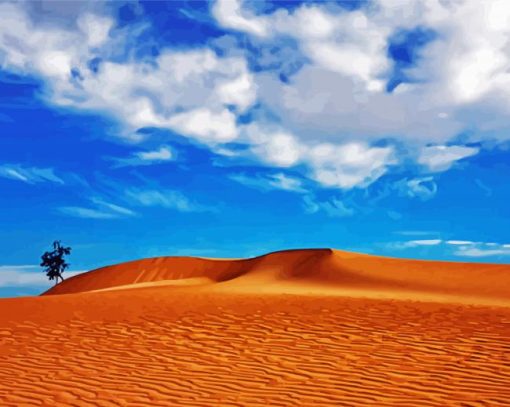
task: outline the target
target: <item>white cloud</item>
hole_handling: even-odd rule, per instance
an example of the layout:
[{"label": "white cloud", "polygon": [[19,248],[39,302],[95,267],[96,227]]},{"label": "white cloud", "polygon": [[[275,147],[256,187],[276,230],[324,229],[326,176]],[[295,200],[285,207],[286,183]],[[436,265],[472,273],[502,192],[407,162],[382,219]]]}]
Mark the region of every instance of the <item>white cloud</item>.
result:
[{"label": "white cloud", "polygon": [[309,159],[312,166],[312,175],[315,180],[326,186],[348,189],[357,186],[363,186],[371,183],[383,175],[387,170],[388,166],[394,163],[393,154],[393,149],[390,147],[372,147],[364,143],[354,142],[338,145],[327,143],[320,144],[310,149],[308,153]]},{"label": "white cloud", "polygon": [[433,247],[443,245],[443,249],[456,256],[463,257],[481,257],[510,256],[510,245],[493,242],[478,242],[466,240],[453,240],[431,239],[426,239],[422,240],[412,240],[404,242],[397,242],[389,243],[388,247],[396,249],[404,249],[420,247]]},{"label": "white cloud", "polygon": [[424,239],[422,240],[413,240],[405,242],[401,244],[401,247],[406,248],[418,247],[423,246],[436,246],[442,243],[442,239]]},{"label": "white cloud", "polygon": [[0,169],[0,176],[4,177],[5,178],[10,178],[15,180],[19,180],[25,182],[30,182],[29,178],[28,178],[17,170],[14,169],[9,167],[4,167]]},{"label": "white cloud", "polygon": [[127,208],[107,202],[99,198],[92,197],[90,200],[94,207],[64,206],[57,208],[58,211],[63,214],[74,217],[89,219],[114,219],[129,216],[136,216],[135,212]]},{"label": "white cloud", "polygon": [[[443,253],[461,257],[469,257],[473,258],[480,257],[493,257],[510,256],[510,245],[491,242],[479,242],[467,240],[453,240],[431,239],[424,239],[422,240],[415,240],[395,242],[391,242],[386,244],[388,248],[399,250],[416,248],[437,247],[441,249]],[[416,234],[416,232],[400,232],[398,234]]]},{"label": "white cloud", "polygon": [[[510,104],[510,54],[506,51],[510,40],[510,26],[502,23],[510,13],[510,6],[505,1],[487,1],[482,4],[461,0],[453,2],[436,1],[397,2],[380,0],[370,6],[351,12],[323,4],[304,5],[291,11],[280,8],[268,15],[256,15],[248,12],[241,2],[226,2],[236,9],[235,15],[243,15],[243,24],[235,24],[225,15],[217,20],[223,26],[253,34],[252,24],[272,27],[260,41],[268,43],[278,38],[293,38],[309,61],[288,83],[283,83],[264,73],[258,74],[256,80],[262,100],[279,116],[285,130],[300,139],[310,138],[349,141],[363,139],[373,140],[389,135],[420,149],[434,142],[439,148],[451,141],[463,130],[471,130],[470,141],[508,138],[509,131],[506,122]],[[438,35],[424,48],[416,66],[406,72],[416,83],[400,85],[394,93],[384,93],[384,86],[389,77],[391,64],[387,54],[388,39],[401,29],[413,29],[420,26]],[[456,161],[477,153],[479,149],[463,146],[448,146],[446,150],[434,147],[423,151],[420,161],[432,171],[445,171]]]},{"label": "white cloud", "polygon": [[386,27],[369,19],[361,11],[329,13],[319,6],[315,5],[307,5],[300,7],[292,13],[282,8],[270,15],[256,16],[243,7],[243,2],[236,0],[218,0],[213,7],[213,14],[221,25],[227,28],[245,32],[270,41],[278,36],[291,37],[296,39],[300,45],[301,51],[317,65],[325,69],[345,75],[362,82],[368,90],[374,88],[374,84],[380,82],[377,77],[388,68],[388,61],[386,57],[386,38],[391,31],[391,27]]},{"label": "white cloud", "polygon": [[220,99],[224,104],[237,106],[242,113],[256,101],[256,86],[253,79],[253,76],[246,73],[241,75],[233,80],[229,80],[219,84],[217,88],[217,92]]},{"label": "white cloud", "polygon": [[110,212],[106,212],[99,209],[71,206],[65,206],[63,207],[59,207],[58,210],[61,213],[69,216],[88,219],[108,219],[119,218],[118,214]]},{"label": "white cloud", "polygon": [[108,210],[113,214],[118,214],[120,215],[133,216],[137,214],[133,211],[127,208],[114,204],[110,203],[98,198],[92,198],[91,200],[96,206],[105,208]]},{"label": "white cloud", "polygon": [[284,83],[270,74],[262,73],[257,76],[258,90],[261,100],[279,116],[287,129],[304,139],[313,134],[314,139],[336,141],[364,141],[369,142],[389,137],[397,139],[410,146],[423,145],[433,142],[442,143],[456,136],[462,129],[462,124],[454,114],[450,118],[438,120],[438,114],[449,109],[448,105],[432,104],[423,93],[424,89],[416,85],[409,91],[401,93],[387,93],[381,90],[376,91],[378,79],[370,79],[366,84],[360,85],[357,80],[316,65],[308,64],[290,78],[288,83]]},{"label": "white cloud", "polygon": [[158,150],[151,151],[147,151],[135,153],[136,156],[142,160],[147,161],[167,161],[173,159],[173,154],[171,149],[165,146],[161,146]]},{"label": "white cloud", "polygon": [[241,173],[237,173],[235,174],[230,174],[229,178],[234,181],[246,186],[258,189],[265,191],[277,189],[293,192],[304,193],[306,191],[301,180],[297,178],[289,176],[283,173],[279,173],[264,175],[251,176]]},{"label": "white cloud", "polygon": [[300,179],[288,176],[283,173],[277,173],[269,176],[269,185],[279,189],[296,192],[306,192]]},{"label": "white cloud", "polygon": [[108,35],[113,26],[113,21],[109,18],[88,13],[87,13],[80,16],[77,22],[80,29],[85,35],[87,39],[87,44],[91,47],[97,47],[103,45],[108,38]]},{"label": "white cloud", "polygon": [[490,249],[477,247],[460,247],[455,253],[455,255],[465,257],[480,257],[503,256],[510,256],[510,249],[501,247],[501,248]]},{"label": "white cloud", "polygon": [[214,208],[199,204],[190,200],[189,198],[179,191],[164,189],[159,190],[153,189],[142,189],[132,188],[125,191],[125,197],[136,204],[148,207],[161,207],[176,210],[180,212],[213,212]]},{"label": "white cloud", "polygon": [[[32,286],[37,287],[44,287],[52,284],[43,271],[41,267],[34,265],[21,265],[23,266],[15,265],[12,266],[8,265],[2,265],[0,268],[0,287],[28,287]],[[66,278],[82,273],[84,271],[65,271],[62,275]]]},{"label": "white cloud", "polygon": [[[237,57],[220,57],[207,47],[190,50],[175,50],[163,49],[159,55],[151,60],[137,61],[130,57],[124,62],[113,61],[110,55],[121,52],[131,39],[125,30],[116,29],[112,20],[108,17],[87,13],[78,17],[78,30],[56,25],[40,24],[31,20],[23,4],[0,4],[0,65],[5,69],[43,77],[46,81],[48,91],[46,97],[54,104],[88,110],[105,112],[117,118],[126,128],[123,134],[130,134],[142,126],[152,126],[170,129],[203,142],[225,142],[237,138],[236,116],[226,108],[232,107],[240,112],[245,111],[256,99],[256,86],[243,58]],[[95,70],[90,69],[89,62],[99,57],[101,61]],[[70,71],[78,72],[77,76]]]},{"label": "white cloud", "polygon": [[503,244],[495,242],[484,242],[462,241],[449,241],[445,243],[447,243],[455,246],[456,248],[454,254],[458,256],[465,257],[480,257],[503,256],[510,256],[510,244]]},{"label": "white cloud", "polygon": [[[72,21],[43,22],[30,16],[28,3],[0,3],[0,65],[3,69],[39,77],[45,81],[45,98],[55,105],[103,113],[115,118],[125,127],[121,133],[126,139],[144,126],[168,129],[223,152],[221,144],[233,141],[246,142],[254,157],[272,167],[294,167],[323,186],[344,189],[365,186],[377,180],[394,166],[403,165],[411,158],[431,172],[446,171],[457,161],[478,153],[477,148],[451,144],[462,131],[470,129],[467,142],[508,139],[510,133],[507,118],[510,111],[510,52],[510,25],[506,24],[510,11],[508,2],[495,0],[486,2],[421,0],[413,2],[377,1],[357,10],[349,11],[328,3],[303,4],[290,11],[278,6],[269,14],[259,15],[241,1],[223,0],[214,3],[210,11],[222,27],[247,33],[254,48],[282,48],[281,52],[264,51],[258,62],[269,56],[275,66],[289,66],[288,56],[298,54],[302,68],[284,83],[272,72],[251,72],[247,60],[248,51],[234,41],[223,53],[216,53],[207,45],[190,49],[160,49],[157,56],[137,59],[127,45],[135,42],[133,36],[105,13],[86,11],[73,16]],[[415,66],[405,71],[414,83],[401,84],[392,94],[384,91],[394,63],[388,56],[388,42],[400,29],[428,28],[438,35],[426,46]],[[436,193],[435,181],[417,177],[405,181],[408,195],[429,199]],[[241,124],[240,115],[259,105],[271,113],[271,120],[254,115],[251,125]],[[29,177],[18,168],[11,168],[2,175],[28,183]],[[150,161],[158,155],[148,152],[135,158]],[[90,69],[90,60],[100,60],[96,69]],[[394,144],[404,146],[397,151]],[[161,151],[159,160],[166,159]]]},{"label": "white cloud", "polygon": [[176,114],[168,120],[168,124],[174,129],[186,135],[192,136],[205,141],[228,142],[237,138],[237,134],[236,119],[235,115],[228,110],[224,109],[218,112],[214,112],[210,110],[201,108],[182,113]]},{"label": "white cloud", "polygon": [[475,155],[479,152],[479,148],[462,146],[455,146],[438,145],[434,146],[427,146],[422,149],[418,158],[418,163],[426,167],[433,172],[438,172],[450,169],[455,162],[467,157]]},{"label": "white cloud", "polygon": [[270,164],[280,167],[289,167],[297,164],[302,159],[303,151],[303,147],[293,135],[279,129],[266,129],[262,127],[254,125],[244,127],[249,140],[253,146],[252,151],[262,160]]},{"label": "white cloud", "polygon": [[310,195],[306,195],[303,200],[304,206],[305,211],[310,214],[314,214],[319,212],[323,212],[332,217],[348,217],[353,216],[355,212],[353,208],[348,207],[342,200],[335,198],[323,201],[318,200],[314,197]]},{"label": "white cloud", "polygon": [[313,145],[305,140],[301,140],[293,134],[282,130],[277,127],[253,125],[243,127],[245,137],[252,146],[251,151],[261,160],[269,164],[280,167],[289,167],[304,163],[309,170],[308,174],[312,179],[325,186],[346,189],[365,186],[373,182],[386,173],[389,166],[395,163],[393,147],[375,147],[363,142],[353,142],[342,144],[322,143]]},{"label": "white cloud", "polygon": [[417,178],[409,179],[403,179],[397,182],[395,186],[400,192],[401,195],[407,196],[411,198],[419,198],[423,200],[428,200],[435,196],[437,192],[437,185],[434,180],[432,176]]},{"label": "white cloud", "polygon": [[475,244],[475,242],[462,240],[449,240],[445,242],[446,244],[458,246],[459,245],[471,245]]},{"label": "white cloud", "polygon": [[[473,103],[490,94],[494,95],[502,91],[508,95],[509,87],[507,72],[510,62],[510,57],[506,49],[510,31],[508,24],[501,24],[500,21],[505,20],[510,16],[510,8],[507,2],[495,0],[478,3],[467,1],[455,3],[442,3],[443,7],[446,11],[441,17],[431,23],[443,34],[443,38],[432,45],[430,50],[427,54],[428,62],[425,66],[426,70],[431,70],[445,86],[444,92],[452,102],[460,104]],[[434,69],[430,64],[440,64]]]},{"label": "white cloud", "polygon": [[243,10],[239,1],[233,0],[220,0],[215,2],[212,8],[213,15],[223,26],[234,29],[248,32],[258,36],[266,36],[269,30],[267,23],[263,18],[256,18]]},{"label": "white cloud", "polygon": [[116,168],[128,166],[138,166],[158,164],[174,160],[175,158],[175,153],[170,147],[166,146],[162,146],[156,150],[140,151],[136,152],[127,157],[105,157],[105,160],[113,161]]},{"label": "white cloud", "polygon": [[0,166],[0,177],[21,181],[29,184],[50,182],[63,185],[64,181],[54,173],[53,168],[46,168],[28,167],[17,164],[5,164]]}]

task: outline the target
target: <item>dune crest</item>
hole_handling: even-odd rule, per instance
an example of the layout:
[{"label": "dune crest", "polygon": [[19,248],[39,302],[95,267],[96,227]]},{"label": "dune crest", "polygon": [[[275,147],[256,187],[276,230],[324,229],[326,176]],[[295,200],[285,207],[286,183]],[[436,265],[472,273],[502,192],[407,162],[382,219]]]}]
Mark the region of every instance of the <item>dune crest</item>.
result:
[{"label": "dune crest", "polygon": [[495,305],[510,305],[510,265],[414,260],[375,256],[330,249],[306,249],[281,251],[247,259],[214,259],[190,257],[162,257],[143,259],[100,268],[68,279],[47,291],[44,295],[66,294],[95,291],[128,289],[150,287],[163,287],[174,288],[200,285],[212,290],[243,291],[265,293],[313,294],[362,296],[380,298],[411,299],[454,302],[468,302]]}]

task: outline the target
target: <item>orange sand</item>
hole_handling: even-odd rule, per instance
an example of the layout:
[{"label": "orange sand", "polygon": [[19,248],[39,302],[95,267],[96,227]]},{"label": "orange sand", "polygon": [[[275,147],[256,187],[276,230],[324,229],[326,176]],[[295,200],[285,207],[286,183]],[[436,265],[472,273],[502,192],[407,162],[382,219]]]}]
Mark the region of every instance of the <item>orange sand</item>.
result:
[{"label": "orange sand", "polygon": [[341,405],[408,406],[510,406],[510,266],[392,259],[324,249],[285,251],[245,260],[220,260],[174,257],[147,259],[103,268],[70,278],[41,296],[0,300],[0,406],[42,405],[47,406],[150,406],[154,405],[171,406],[337,406]]}]

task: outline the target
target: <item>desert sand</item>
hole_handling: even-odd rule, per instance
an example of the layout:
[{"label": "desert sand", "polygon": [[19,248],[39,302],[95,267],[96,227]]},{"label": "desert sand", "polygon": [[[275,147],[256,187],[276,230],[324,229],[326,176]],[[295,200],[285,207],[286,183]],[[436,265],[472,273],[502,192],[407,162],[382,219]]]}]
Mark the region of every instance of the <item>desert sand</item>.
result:
[{"label": "desert sand", "polygon": [[394,259],[326,249],[280,251],[256,258],[221,260],[185,257],[168,257],[145,259],[97,269],[65,280],[39,297],[0,299],[0,406],[42,405],[47,406],[361,406],[510,406],[510,265],[475,264]]}]

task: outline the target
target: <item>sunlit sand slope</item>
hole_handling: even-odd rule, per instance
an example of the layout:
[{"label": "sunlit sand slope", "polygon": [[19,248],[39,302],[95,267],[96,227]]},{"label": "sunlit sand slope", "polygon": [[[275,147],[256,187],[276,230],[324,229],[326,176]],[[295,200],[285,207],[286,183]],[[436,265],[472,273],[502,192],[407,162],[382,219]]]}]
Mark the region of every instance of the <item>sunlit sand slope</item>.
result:
[{"label": "sunlit sand slope", "polygon": [[212,293],[199,286],[160,287],[0,300],[0,406],[353,406],[506,406],[510,398],[510,312],[509,308],[329,297]]},{"label": "sunlit sand slope", "polygon": [[70,278],[50,290],[45,294],[65,294],[97,290],[131,288],[153,284],[186,285],[209,285],[210,290],[233,292],[254,292],[334,295],[405,299],[420,299],[428,301],[464,302],[494,305],[510,305],[510,265],[501,265],[411,260],[373,256],[327,249],[281,251],[250,259],[223,260],[183,257],[164,257],[139,260],[102,268]]}]

